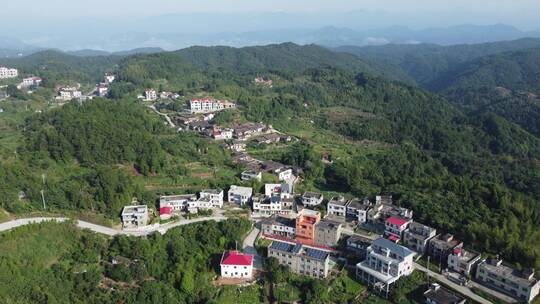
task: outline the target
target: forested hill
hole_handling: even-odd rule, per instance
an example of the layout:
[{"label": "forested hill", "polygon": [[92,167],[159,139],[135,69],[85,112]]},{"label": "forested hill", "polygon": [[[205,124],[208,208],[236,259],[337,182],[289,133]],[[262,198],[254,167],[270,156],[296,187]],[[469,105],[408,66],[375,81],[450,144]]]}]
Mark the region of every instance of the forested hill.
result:
[{"label": "forested hill", "polygon": [[371,74],[383,76],[394,80],[411,81],[405,73],[396,74],[383,63],[370,62],[348,54],[336,54],[325,48],[315,45],[308,45],[302,46],[292,43],[284,43],[272,45],[239,48],[225,47],[193,47],[180,50],[175,52],[188,62],[206,71],[211,71],[217,69],[222,69],[239,73],[254,73],[275,70],[302,71],[309,68],[324,67],[334,67],[347,70],[367,72]]},{"label": "forested hill", "polygon": [[71,55],[57,51],[49,50],[35,53],[24,57],[8,58],[0,58],[0,65],[5,65],[19,69],[20,74],[25,75],[35,75],[44,78],[43,85],[47,87],[53,87],[56,85],[77,82],[93,84],[103,79],[103,75],[107,72],[112,72],[116,64],[121,60],[122,56],[98,56],[84,57]]},{"label": "forested hill", "polygon": [[530,49],[482,57],[460,65],[450,70],[430,85],[433,90],[446,92],[451,90],[460,88],[501,87],[513,90],[517,90],[531,92],[535,94],[540,94],[540,48]]},{"label": "forested hill", "polygon": [[518,40],[466,45],[443,46],[431,44],[390,45],[361,47],[353,46],[345,46],[334,49],[336,51],[354,54],[365,60],[380,63],[386,63],[386,66],[389,70],[392,66],[397,72],[406,74],[415,80],[418,85],[425,87],[429,87],[431,83],[462,64],[481,57],[491,55],[540,47],[540,39],[530,38],[526,38]]}]

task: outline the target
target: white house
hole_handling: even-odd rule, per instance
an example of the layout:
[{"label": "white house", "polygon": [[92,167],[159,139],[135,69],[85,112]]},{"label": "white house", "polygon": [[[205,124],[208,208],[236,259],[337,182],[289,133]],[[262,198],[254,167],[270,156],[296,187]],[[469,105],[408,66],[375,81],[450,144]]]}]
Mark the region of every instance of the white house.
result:
[{"label": "white house", "polygon": [[144,91],[145,95],[145,100],[150,101],[158,100],[157,99],[157,92],[153,89],[148,89]]},{"label": "white house", "polygon": [[58,95],[57,99],[65,101],[69,101],[69,100],[82,97],[82,92],[80,91],[75,87],[63,87],[58,91],[59,97]]},{"label": "white house", "polygon": [[409,225],[412,221],[411,219],[407,219],[391,216],[385,220],[385,233],[384,233],[387,238],[393,241],[397,241],[403,238],[403,232],[407,229]]},{"label": "white house", "polygon": [[387,297],[391,285],[392,285],[402,277],[410,275],[414,271],[413,262],[414,252],[389,240],[383,238],[379,238],[372,243],[367,249],[367,258],[356,265],[357,278],[368,286],[381,293]]},{"label": "white house", "polygon": [[16,69],[4,67],[0,66],[0,79],[14,78],[18,77],[18,70]]},{"label": "white house", "polygon": [[344,197],[338,196],[339,197],[334,197],[329,200],[327,207],[327,214],[332,215],[333,215],[345,218],[346,216],[346,208],[347,202]]},{"label": "white house", "polygon": [[205,98],[201,99],[195,98],[190,101],[190,109],[191,113],[204,113],[213,112],[236,107],[234,103],[227,101],[216,100],[212,98]]},{"label": "white house", "polygon": [[305,192],[302,196],[302,201],[303,205],[308,206],[316,206],[321,204],[323,200],[324,197],[322,193],[309,192]]},{"label": "white house", "polygon": [[261,181],[262,179],[262,172],[258,171],[245,171],[241,173],[241,179],[246,181],[249,180],[254,180]]},{"label": "white house", "polygon": [[253,194],[253,189],[250,187],[245,187],[233,185],[232,184],[228,192],[228,202],[233,202],[242,206],[243,205],[249,202]]},{"label": "white house", "polygon": [[223,206],[223,202],[224,194],[223,190],[219,189],[205,189],[200,192],[200,198],[209,198],[211,203],[211,207],[220,208],[224,207]]},{"label": "white house", "polygon": [[233,278],[252,279],[253,275],[253,265],[254,255],[242,253],[236,251],[230,250],[232,251],[225,251],[222,256],[220,264],[221,272],[221,276],[225,278]]},{"label": "white house", "polygon": [[167,213],[174,213],[178,214],[185,209],[189,202],[196,201],[197,199],[196,195],[192,194],[185,195],[181,195],[161,196],[160,199],[160,211],[165,207],[171,208],[169,209],[163,209]]},{"label": "white house", "polygon": [[109,75],[107,74],[104,76],[105,82],[110,83],[114,82],[115,78],[115,75]]},{"label": "white house", "polygon": [[130,205],[123,208],[122,214],[122,218],[123,228],[138,228],[146,226],[148,223],[148,207],[145,205]]},{"label": "white house", "polygon": [[269,197],[276,196],[278,196],[282,198],[291,198],[293,194],[293,188],[291,185],[284,183],[280,184],[265,184],[265,195]]},{"label": "white house", "polygon": [[24,78],[22,82],[18,87],[19,89],[23,88],[27,88],[35,86],[39,86],[41,84],[42,80],[40,77],[32,76],[33,77]]}]

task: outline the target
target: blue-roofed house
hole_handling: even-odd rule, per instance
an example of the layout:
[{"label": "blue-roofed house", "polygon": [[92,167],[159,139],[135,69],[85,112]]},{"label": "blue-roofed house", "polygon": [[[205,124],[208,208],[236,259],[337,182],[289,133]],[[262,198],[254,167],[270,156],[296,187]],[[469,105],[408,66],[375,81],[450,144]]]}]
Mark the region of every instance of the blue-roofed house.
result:
[{"label": "blue-roofed house", "polygon": [[374,290],[387,297],[391,286],[403,276],[409,276],[413,271],[413,258],[415,253],[409,249],[384,238],[379,238],[372,243],[367,249],[367,258],[362,262],[358,263],[356,267],[357,273],[357,278]]},{"label": "blue-roofed house", "polygon": [[273,241],[271,245],[268,248],[268,257],[273,257],[278,260],[279,264],[288,266],[292,272],[317,278],[325,278],[328,276],[329,268],[329,253],[323,250],[313,248],[297,243],[292,243],[277,241]]}]

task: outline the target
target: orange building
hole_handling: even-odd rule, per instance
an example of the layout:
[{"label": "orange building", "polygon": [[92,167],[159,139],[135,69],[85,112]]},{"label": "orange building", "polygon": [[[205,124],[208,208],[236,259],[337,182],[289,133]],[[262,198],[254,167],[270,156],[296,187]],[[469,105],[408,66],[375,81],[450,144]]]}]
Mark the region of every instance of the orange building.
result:
[{"label": "orange building", "polygon": [[321,219],[320,212],[312,210],[307,209],[303,209],[296,218],[296,240],[304,244],[315,244],[315,226]]}]

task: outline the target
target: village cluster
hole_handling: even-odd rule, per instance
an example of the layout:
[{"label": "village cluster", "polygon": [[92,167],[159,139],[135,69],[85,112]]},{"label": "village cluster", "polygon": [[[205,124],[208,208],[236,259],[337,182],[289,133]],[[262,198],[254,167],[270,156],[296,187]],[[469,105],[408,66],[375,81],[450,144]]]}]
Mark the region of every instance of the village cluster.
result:
[{"label": "village cluster", "polygon": [[[227,191],[220,189],[206,189],[197,194],[160,196],[159,201],[159,216],[164,222],[186,214],[197,214],[209,210],[223,209],[226,204],[251,209],[251,217],[260,223],[261,237],[271,241],[268,250],[268,257],[273,257],[296,273],[322,279],[328,277],[336,261],[343,260],[355,264],[357,279],[384,296],[388,296],[390,289],[397,281],[413,272],[416,258],[425,257],[441,269],[446,269],[446,278],[464,286],[470,278],[486,287],[506,294],[522,302],[530,302],[540,291],[540,281],[534,277],[534,269],[518,270],[507,265],[497,258],[483,258],[480,253],[465,249],[464,243],[449,233],[442,233],[433,228],[413,220],[413,211],[395,204],[391,196],[376,196],[375,200],[354,198],[348,199],[341,196],[331,197],[323,208],[324,197],[322,193],[308,192],[299,195],[293,190],[302,169],[271,161],[262,161],[255,159],[245,152],[247,141],[252,140],[258,144],[267,144],[292,141],[292,137],[279,133],[270,126],[260,123],[248,123],[225,129],[212,122],[216,112],[237,107],[234,102],[209,98],[194,98],[189,101],[183,114],[179,114],[175,121],[179,131],[192,130],[217,140],[223,140],[227,148],[233,151],[233,161],[247,169],[241,175],[241,180],[262,180],[262,172],[275,175],[280,183],[264,184],[264,193],[257,193],[250,187],[231,185]],[[220,263],[222,277],[229,278],[252,279],[254,267],[254,256],[234,250],[223,253]],[[115,80],[114,75],[105,75],[104,79],[89,96],[83,96],[79,86],[62,86],[57,88],[57,101],[84,100],[94,95],[104,97],[108,95],[109,84]],[[147,206],[134,203],[123,208],[122,221],[124,229],[142,229],[149,225],[151,212]],[[431,303],[464,303],[465,298],[439,285],[433,285],[425,292],[426,302]],[[179,94],[148,89],[139,98],[148,101],[180,98]],[[43,80],[38,77],[33,76],[23,79],[17,88],[28,89],[39,86]],[[16,69],[0,67],[0,79],[15,78],[19,75]],[[254,82],[271,88],[272,81],[258,76]],[[324,218],[319,210],[326,209]]]},{"label": "village cluster", "polygon": [[[540,291],[540,281],[534,277],[534,269],[518,270],[508,266],[497,258],[483,258],[481,254],[464,248],[464,244],[449,233],[439,233],[436,229],[413,220],[413,211],[396,205],[391,196],[376,196],[374,203],[368,199],[333,197],[327,201],[325,217],[313,207],[320,207],[324,200],[323,193],[306,192],[298,196],[294,192],[294,183],[266,184],[262,194],[255,193],[252,188],[233,185],[226,192],[220,189],[210,189],[201,191],[198,196],[194,194],[166,196],[160,197],[159,213],[163,220],[182,213],[196,213],[202,210],[223,208],[225,202],[234,206],[251,207],[251,217],[259,221],[261,228],[260,237],[271,241],[268,250],[268,257],[273,257],[296,273],[321,279],[328,278],[335,261],[342,260],[355,263],[357,279],[382,295],[387,297],[393,284],[413,272],[415,260],[420,256],[429,257],[432,263],[445,270],[448,279],[462,285],[470,278],[483,285],[509,295],[522,302],[530,302]],[[221,262],[221,275],[226,278],[252,279],[253,273],[253,256],[236,251],[228,251],[223,254]],[[425,296],[433,303],[463,303],[465,298],[439,285],[433,285],[426,291]],[[147,206],[127,206],[122,214],[125,227],[131,228],[146,224],[148,217]],[[357,229],[371,232],[367,234],[356,233]]]}]

